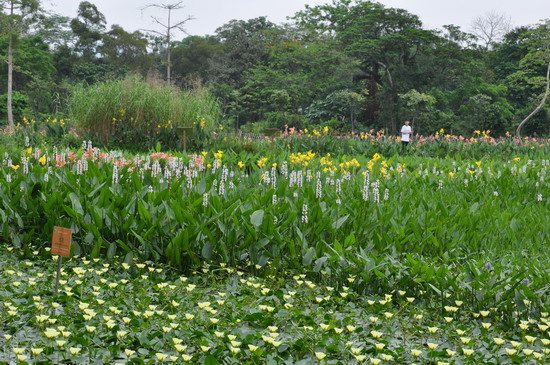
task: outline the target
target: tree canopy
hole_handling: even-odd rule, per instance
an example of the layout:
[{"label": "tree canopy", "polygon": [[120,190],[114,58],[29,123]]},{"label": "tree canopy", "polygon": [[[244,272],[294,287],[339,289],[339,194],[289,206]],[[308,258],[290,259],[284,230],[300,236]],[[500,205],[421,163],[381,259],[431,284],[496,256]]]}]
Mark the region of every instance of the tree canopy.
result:
[{"label": "tree canopy", "polygon": [[[440,30],[427,29],[417,15],[373,1],[351,0],[334,0],[326,5],[308,6],[290,17],[286,24],[274,24],[265,17],[232,20],[220,26],[213,35],[171,37],[168,41],[154,32],[127,30],[107,19],[92,1],[82,1],[73,19],[40,10],[40,0],[1,0],[0,5],[0,58],[7,61],[11,56],[11,75],[8,83],[8,61],[0,64],[0,97],[5,98],[11,82],[11,93],[17,92],[17,115],[30,114],[36,116],[67,110],[53,95],[71,92],[71,85],[123,78],[130,74],[155,75],[160,79],[165,77],[168,58],[173,84],[181,88],[209,87],[222,104],[223,119],[219,123],[237,126],[253,123],[263,123],[278,127],[285,125],[303,127],[312,124],[328,124],[347,130],[384,129],[395,134],[405,117],[414,121],[415,133],[432,133],[441,129],[466,134],[488,128],[495,134],[511,133],[541,101],[545,90],[550,38],[550,20],[509,29],[509,19],[494,13],[476,16],[472,34],[451,23]],[[550,134],[550,107],[546,104],[525,127],[524,133]],[[3,107],[0,111],[0,124],[8,121]],[[18,10],[11,13],[11,4]]]}]

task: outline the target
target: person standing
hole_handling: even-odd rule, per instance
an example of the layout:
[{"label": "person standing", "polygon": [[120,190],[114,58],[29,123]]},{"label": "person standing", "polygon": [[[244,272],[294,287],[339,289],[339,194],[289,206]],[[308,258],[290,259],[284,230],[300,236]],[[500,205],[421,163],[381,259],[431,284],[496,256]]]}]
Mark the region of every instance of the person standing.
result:
[{"label": "person standing", "polygon": [[403,127],[402,125],[401,132],[402,152],[404,151],[404,150],[408,145],[411,139],[412,131],[412,127],[408,124],[410,123],[407,119],[404,123]]}]

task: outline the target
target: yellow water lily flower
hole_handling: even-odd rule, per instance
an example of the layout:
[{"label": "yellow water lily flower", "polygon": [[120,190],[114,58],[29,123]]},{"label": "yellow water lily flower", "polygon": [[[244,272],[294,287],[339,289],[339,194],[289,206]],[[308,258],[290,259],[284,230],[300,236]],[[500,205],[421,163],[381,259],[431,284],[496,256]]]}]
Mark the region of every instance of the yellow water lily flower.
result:
[{"label": "yellow water lily flower", "polygon": [[326,356],[326,354],[322,352],[315,352],[315,355],[318,360],[323,360]]}]

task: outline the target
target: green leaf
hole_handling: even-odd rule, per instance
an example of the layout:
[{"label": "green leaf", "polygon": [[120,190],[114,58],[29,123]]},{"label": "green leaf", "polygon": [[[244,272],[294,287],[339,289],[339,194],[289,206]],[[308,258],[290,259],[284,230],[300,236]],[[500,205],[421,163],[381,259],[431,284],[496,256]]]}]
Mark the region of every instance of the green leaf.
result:
[{"label": "green leaf", "polygon": [[305,255],[303,257],[302,264],[305,266],[310,266],[315,256],[315,249],[314,247],[310,247],[307,251]]},{"label": "green leaf", "polygon": [[206,365],[219,365],[219,363],[216,358],[212,355],[209,355],[205,358],[204,363]]},{"label": "green leaf", "polygon": [[342,217],[341,217],[336,221],[332,224],[333,229],[339,229],[346,221],[349,217],[349,214]]},{"label": "green leaf", "polygon": [[255,226],[257,228],[261,226],[263,221],[264,214],[264,210],[257,210],[251,214],[250,219],[251,224]]}]

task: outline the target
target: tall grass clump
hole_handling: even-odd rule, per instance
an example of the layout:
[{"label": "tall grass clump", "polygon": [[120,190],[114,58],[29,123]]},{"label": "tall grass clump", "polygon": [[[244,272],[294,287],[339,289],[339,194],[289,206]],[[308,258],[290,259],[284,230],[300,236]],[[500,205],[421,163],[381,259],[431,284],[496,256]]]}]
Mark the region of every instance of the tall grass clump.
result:
[{"label": "tall grass clump", "polygon": [[194,127],[206,131],[213,129],[220,116],[220,111],[217,100],[205,87],[184,91],[155,79],[145,79],[133,75],[121,80],[109,81],[88,86],[82,84],[75,86],[70,103],[70,112],[72,120],[84,134],[106,146],[137,149],[148,149],[160,142],[164,149],[180,146],[176,128],[180,126]]}]

